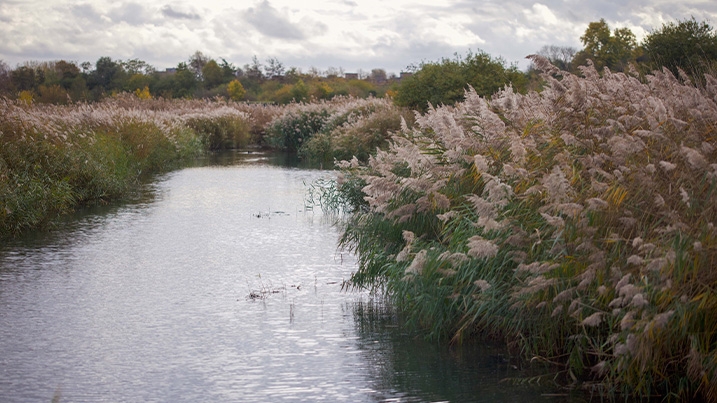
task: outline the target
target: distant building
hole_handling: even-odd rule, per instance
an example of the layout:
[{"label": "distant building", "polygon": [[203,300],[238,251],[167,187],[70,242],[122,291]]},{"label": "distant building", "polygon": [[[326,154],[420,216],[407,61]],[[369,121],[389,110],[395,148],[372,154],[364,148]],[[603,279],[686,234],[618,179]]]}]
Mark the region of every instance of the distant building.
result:
[{"label": "distant building", "polygon": [[163,77],[173,75],[177,72],[177,69],[175,68],[167,68],[163,71],[157,71],[158,75],[161,77]]},{"label": "distant building", "polygon": [[358,73],[345,73],[345,78],[348,80],[358,80],[359,78],[359,77]]},{"label": "distant building", "polygon": [[413,73],[409,72],[401,72],[400,75],[399,80],[413,76]]}]

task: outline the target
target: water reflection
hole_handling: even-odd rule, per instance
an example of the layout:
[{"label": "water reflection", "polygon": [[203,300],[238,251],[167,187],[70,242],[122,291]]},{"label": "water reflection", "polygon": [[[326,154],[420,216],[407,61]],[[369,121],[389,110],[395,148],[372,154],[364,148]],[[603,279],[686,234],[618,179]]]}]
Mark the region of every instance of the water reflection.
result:
[{"label": "water reflection", "polygon": [[159,176],[142,187],[135,197],[123,203],[88,209],[62,222],[55,231],[29,235],[0,246],[0,400],[7,402],[69,401],[76,402],[153,401],[163,402],[304,401],[357,402],[385,401],[517,401],[531,394],[497,383],[512,370],[501,362],[484,358],[498,356],[493,350],[460,351],[425,342],[405,333],[391,312],[381,308],[367,294],[341,291],[341,283],[356,269],[355,257],[336,250],[337,232],[320,212],[304,208],[305,184],[334,173],[273,165],[282,156],[244,152],[213,156],[188,168]]},{"label": "water reflection", "polygon": [[583,402],[581,394],[568,395],[556,393],[554,389],[532,385],[518,386],[506,381],[510,379],[525,377],[526,373],[519,370],[511,361],[508,354],[502,346],[495,344],[468,344],[460,346],[450,346],[440,343],[426,341],[421,334],[406,330],[396,311],[382,301],[370,299],[353,304],[353,314],[358,338],[357,345],[366,364],[367,379],[375,391],[374,397],[379,401],[424,402],[430,401],[475,402]]}]

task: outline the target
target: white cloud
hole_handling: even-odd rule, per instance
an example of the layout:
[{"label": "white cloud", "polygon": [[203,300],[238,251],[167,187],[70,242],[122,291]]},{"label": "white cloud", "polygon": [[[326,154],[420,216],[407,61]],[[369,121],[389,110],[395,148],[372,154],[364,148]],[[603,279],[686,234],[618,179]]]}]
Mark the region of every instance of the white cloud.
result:
[{"label": "white cloud", "polygon": [[269,57],[277,57],[288,66],[325,68],[342,66],[347,71],[380,67],[395,73],[409,65],[479,50],[525,65],[524,57],[539,50],[543,45],[581,46],[579,39],[589,22],[604,18],[611,27],[629,27],[639,40],[651,29],[659,28],[663,23],[693,16],[699,20],[717,21],[717,3],[700,0],[671,1],[655,0],[625,0],[619,3],[579,2],[572,0],[453,0],[438,2],[432,0],[330,0],[326,1],[264,0],[241,1],[207,0],[196,2],[185,0],[22,0],[3,0],[0,4],[0,58],[11,65],[30,60],[66,59],[80,61],[95,61],[101,56],[124,59],[139,57],[161,69],[186,60],[196,49],[213,57],[223,57],[237,65],[248,63],[255,54],[262,61]]},{"label": "white cloud", "polygon": [[524,11],[524,13],[528,19],[533,21],[539,25],[546,28],[551,28],[557,26],[560,22],[554,13],[548,7],[544,5],[539,3],[534,3],[530,9]]}]

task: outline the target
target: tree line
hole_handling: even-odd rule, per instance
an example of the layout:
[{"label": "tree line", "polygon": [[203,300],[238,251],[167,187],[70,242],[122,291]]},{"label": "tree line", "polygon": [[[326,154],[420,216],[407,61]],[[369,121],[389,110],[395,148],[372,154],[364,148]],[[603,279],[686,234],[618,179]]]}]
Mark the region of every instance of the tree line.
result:
[{"label": "tree line", "polygon": [[313,68],[305,73],[295,67],[287,68],[276,58],[268,58],[264,64],[255,56],[251,63],[238,67],[223,58],[214,59],[197,50],[188,60],[178,63],[176,67],[159,71],[146,62],[138,59],[116,60],[106,56],[101,57],[93,64],[89,62],[77,63],[65,60],[38,62],[26,62],[13,69],[0,60],[0,95],[32,102],[60,104],[83,101],[97,101],[105,97],[124,92],[131,92],[142,98],[154,97],[173,98],[211,98],[219,96],[227,99],[285,104],[294,101],[299,102],[311,99],[329,99],[338,95],[349,95],[362,98],[370,96],[384,96],[391,82],[396,80],[381,69],[373,69],[370,73],[344,74],[342,69],[330,68],[323,72]]},{"label": "tree line", "polygon": [[[121,92],[134,92],[138,97],[199,98],[224,97],[228,99],[283,104],[346,95],[364,98],[370,96],[392,96],[398,105],[425,111],[432,105],[450,105],[462,100],[465,89],[470,85],[479,95],[489,96],[507,84],[522,94],[532,89],[540,89],[541,80],[533,69],[523,72],[515,65],[480,51],[410,66],[404,79],[389,75],[382,69],[374,69],[369,73],[346,74],[341,68],[329,68],[324,73],[313,67],[306,73],[295,67],[286,68],[277,58],[269,58],[263,64],[255,55],[251,62],[240,68],[222,58],[214,59],[198,51],[174,68],[160,71],[140,59],[114,60],[109,57],[101,57],[94,63],[84,62],[80,64],[64,60],[45,62],[27,62],[13,69],[0,60],[0,95],[29,102],[58,103],[93,101]],[[664,66],[678,77],[691,79],[698,84],[702,83],[705,73],[717,71],[717,34],[709,24],[692,19],[670,22],[651,32],[639,43],[630,28],[610,28],[604,19],[590,23],[581,38],[583,49],[555,45],[545,46],[537,52],[560,69],[580,75],[580,67],[592,63],[599,72],[606,68],[614,72],[626,71],[633,65],[637,73],[643,75]]]},{"label": "tree line", "polygon": [[[592,63],[600,73],[606,68],[613,72],[623,72],[634,66],[636,74],[643,76],[652,71],[667,68],[677,77],[690,80],[699,85],[704,82],[704,73],[717,72],[717,32],[706,22],[699,22],[693,18],[686,20],[666,23],[659,29],[651,31],[639,44],[630,28],[616,28],[612,30],[604,19],[590,23],[580,39],[584,47],[580,50],[571,47],[551,45],[542,47],[536,54],[546,58],[556,67],[574,74],[581,75],[580,67]],[[515,65],[508,65],[502,58],[493,58],[483,51],[463,57],[457,55],[452,59],[443,59],[439,62],[422,63],[411,78],[400,83],[395,100],[398,104],[420,110],[425,112],[430,105],[437,106],[442,104],[451,105],[462,99],[464,90],[470,85],[480,96],[490,96],[508,83],[521,94],[534,89],[539,90],[543,82],[531,66],[526,73],[519,71]]]}]

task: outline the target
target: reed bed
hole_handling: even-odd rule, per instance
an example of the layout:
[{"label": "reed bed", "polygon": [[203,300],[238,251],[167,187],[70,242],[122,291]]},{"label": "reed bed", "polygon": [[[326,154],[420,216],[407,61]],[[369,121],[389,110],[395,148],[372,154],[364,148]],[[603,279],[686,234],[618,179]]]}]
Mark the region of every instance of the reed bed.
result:
[{"label": "reed bed", "polygon": [[582,387],[604,398],[658,398],[677,401],[717,401],[717,115],[717,79],[707,75],[704,86],[694,86],[686,76],[675,77],[666,69],[640,79],[636,73],[599,73],[590,65],[578,76],[559,70],[540,57],[532,58],[547,84],[543,91],[519,95],[509,87],[487,99],[467,90],[465,101],[452,107],[431,107],[425,115],[416,115],[415,125],[404,124],[385,151],[379,150],[365,166],[356,159],[341,162],[342,176],[337,189],[349,198],[353,213],[346,222],[341,243],[359,254],[359,269],[353,276],[352,285],[386,293],[427,336],[449,338],[454,342],[476,337],[501,338],[528,360],[548,364],[553,372],[545,376],[573,387]]},{"label": "reed bed", "polygon": [[129,94],[92,104],[54,105],[37,105],[0,99],[0,236],[14,235],[28,229],[44,225],[53,218],[84,204],[107,202],[132,190],[142,176],[165,169],[174,161],[198,155],[208,149],[237,147],[246,145],[250,139],[249,115],[232,104],[219,101],[141,100]]},{"label": "reed bed", "polygon": [[412,121],[413,115],[407,109],[395,106],[389,98],[374,98],[336,97],[331,100],[308,103],[295,103],[287,105],[279,116],[275,117],[267,126],[265,141],[267,145],[276,148],[296,152],[305,160],[330,166],[337,160],[349,159],[355,156],[363,161],[367,161],[369,156],[378,148],[387,148],[389,139],[394,131],[400,130],[402,119]]}]

